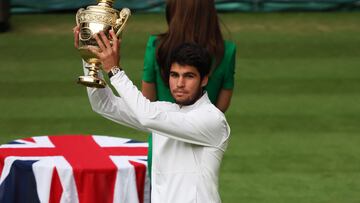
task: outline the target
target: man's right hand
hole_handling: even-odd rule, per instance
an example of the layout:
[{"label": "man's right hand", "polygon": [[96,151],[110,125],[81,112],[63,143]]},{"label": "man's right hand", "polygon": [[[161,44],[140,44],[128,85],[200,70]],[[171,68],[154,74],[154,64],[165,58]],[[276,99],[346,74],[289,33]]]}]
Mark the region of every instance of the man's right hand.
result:
[{"label": "man's right hand", "polygon": [[78,24],[77,27],[76,25],[73,29],[74,39],[74,46],[77,50],[78,47],[79,39],[79,32],[80,28]]},{"label": "man's right hand", "polygon": [[112,28],[109,32],[112,42],[112,44],[110,41],[103,31],[100,31],[100,32],[93,35],[93,36],[97,43],[97,46],[88,46],[88,50],[92,52],[101,61],[103,70],[108,73],[111,69],[111,68],[115,66],[119,66],[120,62],[120,49],[121,39],[118,39],[113,29]]}]

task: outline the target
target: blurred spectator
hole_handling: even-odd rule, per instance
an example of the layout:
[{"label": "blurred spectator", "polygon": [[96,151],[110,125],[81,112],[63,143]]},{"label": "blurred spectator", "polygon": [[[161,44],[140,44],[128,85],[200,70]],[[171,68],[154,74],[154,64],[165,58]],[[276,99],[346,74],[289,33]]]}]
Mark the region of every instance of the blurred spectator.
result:
[{"label": "blurred spectator", "polygon": [[10,15],[10,0],[0,0],[0,32],[4,32],[8,30],[10,27],[9,21]]}]

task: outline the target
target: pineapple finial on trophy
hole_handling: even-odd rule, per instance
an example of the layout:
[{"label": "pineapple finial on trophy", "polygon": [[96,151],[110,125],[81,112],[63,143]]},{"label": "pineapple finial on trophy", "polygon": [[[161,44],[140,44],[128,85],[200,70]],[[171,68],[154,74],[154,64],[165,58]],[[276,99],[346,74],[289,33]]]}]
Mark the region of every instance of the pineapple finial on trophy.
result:
[{"label": "pineapple finial on trophy", "polygon": [[114,0],[98,0],[98,5],[105,5],[103,6],[107,5],[108,7],[112,7],[112,6],[114,2]]}]

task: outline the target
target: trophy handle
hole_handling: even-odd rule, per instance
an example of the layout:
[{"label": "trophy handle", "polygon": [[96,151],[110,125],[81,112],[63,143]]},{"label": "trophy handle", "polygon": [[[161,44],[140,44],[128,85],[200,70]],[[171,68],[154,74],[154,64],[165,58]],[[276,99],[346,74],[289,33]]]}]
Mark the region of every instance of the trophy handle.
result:
[{"label": "trophy handle", "polygon": [[120,18],[116,19],[115,25],[115,29],[118,29],[116,33],[117,38],[118,37],[122,34],[121,33],[124,29],[128,19],[130,17],[131,13],[130,9],[126,8],[124,8],[120,11],[119,16],[119,17]]},{"label": "trophy handle", "polygon": [[79,25],[80,24],[80,20],[79,15],[80,17],[81,12],[85,10],[84,8],[81,8],[77,11],[76,16],[76,24]]}]

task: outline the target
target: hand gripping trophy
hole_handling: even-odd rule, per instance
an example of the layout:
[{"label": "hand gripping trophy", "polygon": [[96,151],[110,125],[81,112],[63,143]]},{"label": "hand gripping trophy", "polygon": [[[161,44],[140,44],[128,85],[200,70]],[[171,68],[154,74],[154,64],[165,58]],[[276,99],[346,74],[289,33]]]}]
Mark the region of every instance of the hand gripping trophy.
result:
[{"label": "hand gripping trophy", "polygon": [[99,47],[96,41],[92,36],[102,31],[111,39],[109,36],[109,31],[113,28],[117,36],[117,37],[121,37],[121,34],[131,13],[128,8],[123,8],[120,12],[112,7],[112,5],[115,0],[97,0],[98,4],[93,6],[89,6],[85,9],[79,9],[76,15],[76,21],[78,26],[80,30],[79,35],[79,42],[78,49],[82,58],[90,65],[85,68],[89,69],[88,75],[84,76],[80,76],[78,79],[78,83],[82,84],[89,87],[103,88],[107,85],[104,80],[98,77],[98,73],[100,69],[101,64],[98,58],[88,50],[87,46],[92,46]]}]

